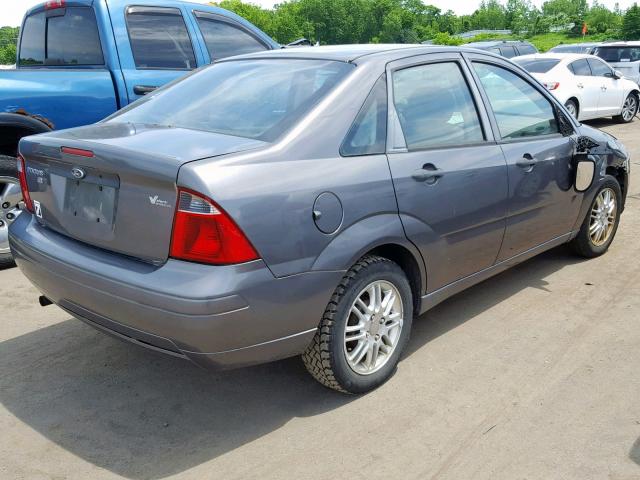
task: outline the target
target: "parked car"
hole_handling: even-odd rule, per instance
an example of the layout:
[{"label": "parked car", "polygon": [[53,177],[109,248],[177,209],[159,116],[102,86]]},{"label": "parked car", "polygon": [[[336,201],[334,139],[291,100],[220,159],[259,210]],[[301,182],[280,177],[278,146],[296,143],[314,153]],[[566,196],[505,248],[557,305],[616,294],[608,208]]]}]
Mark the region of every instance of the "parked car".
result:
[{"label": "parked car", "polygon": [[464,45],[466,47],[470,47],[492,52],[502,56],[508,58],[530,54],[534,54],[538,52],[535,46],[528,42],[524,41],[511,41],[503,40],[489,41],[471,42]]},{"label": "parked car", "polygon": [[19,268],[43,294],[42,303],[54,302],[74,316],[117,337],[206,366],[227,367],[258,363],[301,354],[308,371],[325,386],[348,393],[369,391],[389,379],[407,343],[413,318],[446,298],[540,252],[568,242],[584,257],[601,256],[612,243],[628,190],[629,160],[623,146],[612,136],[574,121],[550,92],[512,62],[478,50],[455,47],[352,45],[257,53],[221,61],[143,99],[95,125],[27,137],[20,142],[20,178],[29,213],[21,214],[10,228],[10,244]]},{"label": "parked car", "polygon": [[576,54],[546,53],[515,58],[512,60],[523,67],[544,84],[565,106],[572,116],[580,120],[611,116],[620,123],[630,123],[638,111],[640,100],[640,89],[636,83],[623,77],[622,73],[617,71],[594,55]]},{"label": "parked car", "polygon": [[595,43],[586,42],[582,43],[568,44],[563,44],[556,46],[552,48],[547,52],[551,53],[565,53],[592,54],[594,50],[597,46],[601,45],[601,43]]},{"label": "parked car", "polygon": [[632,80],[637,84],[640,84],[640,41],[630,41],[628,42],[619,42],[605,43],[598,46],[593,53],[607,62],[614,68],[620,71],[628,78]]},{"label": "parked car", "polygon": [[[17,69],[0,71],[0,158],[14,162],[20,138],[32,134],[94,123],[158,87],[214,60],[238,54],[279,48],[278,44],[250,23],[233,13],[213,6],[172,0],[52,0],[30,9],[23,20],[18,46]],[[2,213],[4,226],[0,225],[0,265],[9,261],[6,229],[16,207],[12,197],[3,201]],[[9,188],[7,181],[0,180],[0,192]]]}]

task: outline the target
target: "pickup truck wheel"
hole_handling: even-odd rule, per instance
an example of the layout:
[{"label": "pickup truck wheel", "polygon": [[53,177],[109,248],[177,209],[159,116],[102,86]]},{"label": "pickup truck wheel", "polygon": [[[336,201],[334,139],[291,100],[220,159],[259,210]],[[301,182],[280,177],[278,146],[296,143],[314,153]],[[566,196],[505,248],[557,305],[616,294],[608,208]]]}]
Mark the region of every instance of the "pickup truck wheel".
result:
[{"label": "pickup truck wheel", "polygon": [[315,379],[327,387],[346,393],[357,394],[373,390],[385,382],[393,373],[409,338],[413,315],[413,305],[411,288],[404,272],[396,263],[380,256],[366,256],[356,263],[346,274],[336,289],[325,311],[321,322],[311,343],[302,357],[307,369]]},{"label": "pickup truck wheel", "polygon": [[622,195],[620,187],[616,179],[611,176],[606,176],[605,180],[595,196],[584,221],[577,236],[572,240],[571,244],[575,252],[580,255],[589,258],[600,256],[606,252],[614,238],[618,227]]},{"label": "pickup truck wheel", "polygon": [[639,104],[639,99],[638,94],[631,92],[627,97],[624,102],[621,114],[613,117],[614,120],[619,123],[630,123],[638,112]]},{"label": "pickup truck wheel", "polygon": [[13,260],[9,249],[8,238],[8,227],[15,219],[19,213],[19,204],[22,199],[18,178],[16,158],[4,155],[0,155],[0,269],[6,268],[13,265]]}]

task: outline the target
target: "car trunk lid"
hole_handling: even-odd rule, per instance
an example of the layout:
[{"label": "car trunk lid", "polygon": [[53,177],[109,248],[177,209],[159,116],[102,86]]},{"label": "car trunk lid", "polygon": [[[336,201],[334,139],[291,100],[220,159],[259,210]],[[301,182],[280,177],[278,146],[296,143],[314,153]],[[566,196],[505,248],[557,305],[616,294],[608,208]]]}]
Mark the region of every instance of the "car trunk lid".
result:
[{"label": "car trunk lid", "polygon": [[20,143],[20,151],[25,160],[27,182],[38,221],[52,230],[80,241],[105,249],[155,263],[162,263],[168,258],[177,194],[176,180],[180,166],[191,161],[266,146],[264,142],[238,137],[184,129],[113,123],[109,123],[26,138]]}]

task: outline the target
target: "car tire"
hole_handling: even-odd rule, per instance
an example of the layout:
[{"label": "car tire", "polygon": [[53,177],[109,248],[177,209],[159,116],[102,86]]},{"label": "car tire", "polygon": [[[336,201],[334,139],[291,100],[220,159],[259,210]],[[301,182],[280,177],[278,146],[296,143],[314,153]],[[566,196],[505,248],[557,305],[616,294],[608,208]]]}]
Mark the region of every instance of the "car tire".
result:
[{"label": "car tire", "polygon": [[[0,269],[8,268],[14,265],[13,259],[11,253],[3,253],[2,251],[9,247],[8,246],[7,232],[9,222],[5,215],[8,213],[9,208],[4,208],[1,198],[6,188],[6,182],[2,180],[2,177],[15,179],[17,182],[18,176],[16,158],[4,155],[0,155]],[[10,205],[11,210],[16,206]]]},{"label": "car tire", "polygon": [[570,99],[565,102],[565,107],[575,120],[576,118],[577,120],[579,113],[579,108],[577,102],[574,100]]},{"label": "car tire", "polygon": [[623,105],[623,109],[621,114],[613,117],[614,121],[621,123],[630,123],[638,112],[640,101],[638,94],[632,92],[627,96]]},{"label": "car tire", "polygon": [[370,255],[364,257],[348,270],[333,294],[311,343],[302,356],[306,368],[315,379],[327,387],[344,393],[359,394],[373,390],[388,380],[395,370],[401,355],[409,339],[413,316],[413,296],[407,277],[399,265],[386,258]]},{"label": "car tire", "polygon": [[[619,183],[614,177],[607,175],[602,185],[594,197],[578,234],[571,242],[571,246],[578,255],[588,258],[600,256],[607,251],[614,238],[618,228],[622,198],[622,193]],[[613,207],[607,207],[607,195],[614,201]],[[598,232],[604,232],[602,237],[598,237]],[[605,218],[607,226],[602,228]]]}]

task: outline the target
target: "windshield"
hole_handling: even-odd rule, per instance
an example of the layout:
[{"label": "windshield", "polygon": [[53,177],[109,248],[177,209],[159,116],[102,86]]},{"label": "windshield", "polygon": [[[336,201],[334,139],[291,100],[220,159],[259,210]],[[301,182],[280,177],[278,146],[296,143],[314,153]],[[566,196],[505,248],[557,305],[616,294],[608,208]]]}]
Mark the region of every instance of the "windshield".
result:
[{"label": "windshield", "polygon": [[625,46],[621,47],[608,46],[606,47],[597,47],[594,54],[608,62],[631,62],[640,61],[640,47]]},{"label": "windshield", "polygon": [[515,62],[531,73],[546,73],[558,64],[561,61],[557,59],[516,59]]},{"label": "windshield", "polygon": [[111,117],[106,121],[136,123],[201,130],[271,142],[280,136],[322,99],[355,67],[350,64],[334,61],[288,59],[284,60],[267,59],[221,62],[197,72],[172,85],[140,100]]}]

